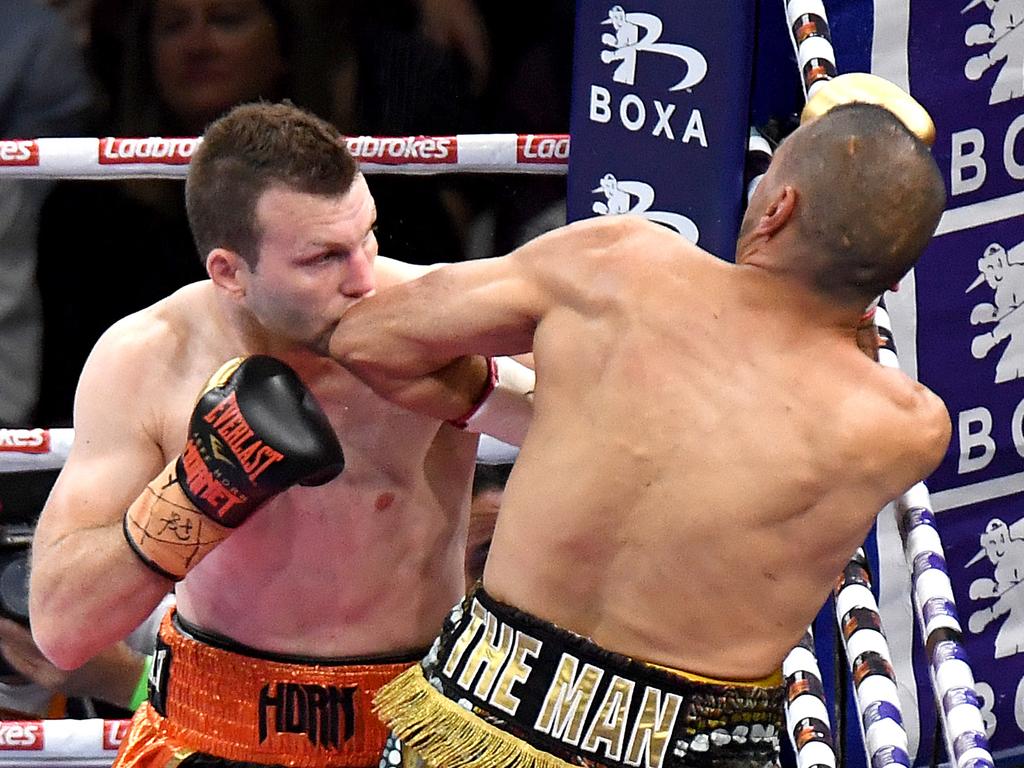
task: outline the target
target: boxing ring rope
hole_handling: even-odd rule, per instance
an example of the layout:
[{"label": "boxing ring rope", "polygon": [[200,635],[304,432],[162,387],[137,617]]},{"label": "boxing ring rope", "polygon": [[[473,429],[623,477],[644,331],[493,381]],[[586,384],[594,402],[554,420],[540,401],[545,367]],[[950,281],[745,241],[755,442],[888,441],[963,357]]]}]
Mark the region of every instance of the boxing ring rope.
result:
[{"label": "boxing ring rope", "polygon": [[[942,724],[948,758],[956,768],[970,768],[994,765],[967,655],[944,554],[927,488],[924,483],[918,483],[896,501],[895,510],[905,556],[912,578],[912,598],[916,616],[924,641],[931,685],[935,698],[937,716]],[[879,351],[879,362],[889,367],[899,368],[889,316],[883,305],[879,306],[874,319],[885,344]]]},{"label": "boxing ring rope", "polygon": [[871,765],[911,764],[908,752],[909,739],[904,726],[890,650],[882,629],[881,617],[872,589],[872,582],[865,551],[860,547],[841,574],[834,592],[834,609],[854,687],[854,699],[858,711],[864,746]]},{"label": "boxing ring rope", "polygon": [[126,736],[129,720],[88,719],[84,720],[0,721],[0,763],[6,768],[41,768],[55,764],[70,765],[76,768],[108,768],[111,764],[122,739]]},{"label": "boxing ring rope", "polygon": [[795,751],[799,768],[810,768],[817,765],[826,768],[837,768],[837,760],[825,693],[818,661],[815,653],[812,629],[808,628],[800,642],[786,657],[783,663],[783,673],[786,692],[785,707],[786,727]]},{"label": "boxing ring rope", "polygon": [[[562,134],[508,134],[384,137],[362,136],[345,138],[348,147],[364,172],[371,174],[511,173],[542,175],[566,175],[568,162],[569,136]],[[100,138],[44,138],[0,141],[0,176],[33,178],[76,179],[185,178],[189,161],[202,139],[159,137],[135,138],[104,137]]]},{"label": "boxing ring rope", "polygon": [[[907,562],[911,572],[914,609],[924,638],[937,717],[942,726],[948,759],[957,768],[994,766],[965,649],[951,585],[926,486],[920,482],[894,504]],[[836,612],[854,679],[854,696],[861,718],[863,741],[870,765],[910,764],[891,660],[861,549],[846,568],[835,595]],[[838,73],[823,0],[782,0],[806,98]],[[884,343],[877,356],[880,364],[899,369],[890,318],[882,304],[875,311],[874,322]],[[850,591],[860,604],[849,604],[843,595]],[[867,641],[859,657],[861,639]],[[856,583],[861,577],[867,580],[862,586]]]}]

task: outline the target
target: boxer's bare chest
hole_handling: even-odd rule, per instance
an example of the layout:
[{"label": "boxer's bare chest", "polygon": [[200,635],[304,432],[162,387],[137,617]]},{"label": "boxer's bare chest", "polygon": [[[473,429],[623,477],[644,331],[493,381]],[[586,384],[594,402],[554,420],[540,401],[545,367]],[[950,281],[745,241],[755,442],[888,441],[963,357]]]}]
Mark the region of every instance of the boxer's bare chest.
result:
[{"label": "boxer's bare chest", "polygon": [[[446,446],[437,421],[411,414],[378,398],[339,366],[329,363],[303,376],[333,425],[344,450],[347,466],[337,478],[321,487],[293,487],[272,498],[239,527],[179,586],[179,602],[192,620],[208,628],[262,647],[305,651],[306,641],[340,654],[361,653],[360,645],[375,646],[379,628],[392,623],[377,614],[395,615],[403,626],[419,623],[399,613],[398,596],[410,597],[422,592],[424,570],[432,570],[443,587],[436,600],[441,611],[454,599],[448,588],[452,573],[461,575],[461,552],[452,545],[464,522],[474,451],[472,440],[458,439]],[[219,348],[216,353],[196,357],[177,380],[166,385],[157,419],[159,439],[167,461],[183,449],[192,408],[210,373],[232,353]],[[307,627],[307,638],[272,637],[285,622]]]}]

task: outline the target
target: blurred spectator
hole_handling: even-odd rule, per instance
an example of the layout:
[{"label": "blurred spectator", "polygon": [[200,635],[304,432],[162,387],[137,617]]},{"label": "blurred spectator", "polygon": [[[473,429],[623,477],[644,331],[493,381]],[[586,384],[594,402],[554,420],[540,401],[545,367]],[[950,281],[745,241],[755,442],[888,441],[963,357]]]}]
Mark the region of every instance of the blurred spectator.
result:
[{"label": "blurred spectator", "polygon": [[56,668],[39,651],[28,628],[10,619],[0,617],[0,653],[8,669],[0,674],[0,719],[28,719],[73,716],[96,716],[95,705],[74,699],[96,699],[115,706],[119,711],[106,714],[127,716],[144,670],[144,657],[121,642],[104,651],[81,667],[70,672]]},{"label": "blurred spectator", "polygon": [[[392,0],[386,3],[366,4],[348,0],[312,0],[301,5],[308,34],[301,67],[327,75],[307,79],[305,97],[310,104],[328,104],[323,114],[347,134],[385,136],[449,135],[481,131],[480,94],[491,66],[485,25],[472,0]],[[382,254],[415,263],[462,260],[465,249],[464,230],[468,220],[466,203],[458,196],[462,183],[458,178],[379,175],[367,177],[380,213],[377,236]]]},{"label": "blurred spectator", "polygon": [[[482,110],[487,120],[481,129],[490,132],[543,133],[569,134],[575,3],[570,0],[523,0],[517,3],[478,3],[489,32],[493,52],[491,77],[482,99]],[[542,231],[565,223],[564,200],[566,192],[565,176],[499,176],[471,180],[478,192],[472,196],[479,206],[469,256],[476,258],[504,254]]]},{"label": "blurred spectator", "polygon": [[511,463],[494,465],[478,463],[474,475],[468,537],[466,547],[465,574],[467,591],[482,577],[506,483],[512,467]]},{"label": "blurred spectator", "polygon": [[81,50],[86,48],[90,40],[90,18],[95,0],[45,0],[48,5],[58,11],[71,31],[76,42]]},{"label": "blurred spectator", "polygon": [[124,717],[145,688],[141,683],[145,656],[152,653],[157,625],[163,613],[155,613],[124,641],[111,646],[78,669],[70,672],[56,668],[41,653],[33,640],[29,627],[28,604],[29,547],[35,523],[46,497],[56,478],[56,470],[0,471],[0,719],[33,719],[43,717]]},{"label": "blurred spectator", "polygon": [[[5,4],[6,20],[0,27],[0,140],[20,139],[73,134],[81,129],[90,101],[88,78],[69,31],[57,13],[33,0],[12,0]],[[42,321],[36,282],[36,242],[40,207],[51,183],[41,180],[0,179],[0,359],[0,426],[29,426],[39,387],[39,353]]]},{"label": "blurred spectator", "polygon": [[[185,216],[183,186],[180,181],[136,180],[128,181],[60,182],[44,204],[39,242],[39,278],[44,310],[43,382],[36,420],[47,426],[70,424],[74,387],[86,357],[103,330],[122,317],[156,301],[189,282],[205,278],[205,270],[196,251]],[[293,25],[282,0],[98,0],[94,13],[93,57],[110,81],[109,115],[102,133],[118,136],[194,136],[202,132],[206,123],[236,104],[261,98],[276,99],[288,95]],[[111,14],[120,6],[125,27],[111,26]]]}]

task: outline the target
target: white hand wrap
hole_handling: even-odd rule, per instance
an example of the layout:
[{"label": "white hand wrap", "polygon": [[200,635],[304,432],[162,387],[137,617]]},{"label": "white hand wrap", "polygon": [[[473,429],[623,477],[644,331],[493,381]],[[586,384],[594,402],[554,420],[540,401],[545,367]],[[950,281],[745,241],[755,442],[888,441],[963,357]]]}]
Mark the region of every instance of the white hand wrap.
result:
[{"label": "white hand wrap", "polygon": [[532,415],[533,394],[535,386],[535,371],[507,357],[490,359],[490,381],[482,396],[468,413],[460,419],[452,420],[452,424],[467,431],[490,435],[515,446],[520,446],[526,434]]}]

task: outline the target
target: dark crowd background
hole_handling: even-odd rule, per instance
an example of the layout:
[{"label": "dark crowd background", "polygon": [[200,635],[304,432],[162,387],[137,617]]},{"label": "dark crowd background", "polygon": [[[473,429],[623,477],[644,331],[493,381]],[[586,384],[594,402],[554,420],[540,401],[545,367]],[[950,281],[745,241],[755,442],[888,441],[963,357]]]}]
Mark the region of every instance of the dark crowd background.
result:
[{"label": "dark crowd background", "polygon": [[[38,136],[193,136],[234,104],[259,99],[287,99],[333,122],[345,135],[397,135],[508,132],[568,133],[574,4],[568,0],[526,0],[512,4],[478,0],[191,0],[8,0],[10,35],[32,40],[18,61],[9,61],[9,88],[0,81],[0,114],[48,111],[47,121],[0,120],[0,138],[34,138]],[[206,275],[184,219],[183,183],[165,180],[69,181],[8,183],[35,190],[31,204],[0,231],[4,243],[17,231],[24,246],[16,256],[24,273],[19,286],[0,285],[0,337],[6,336],[3,293],[28,295],[10,325],[30,329],[5,353],[0,339],[0,371],[10,370],[20,406],[0,415],[0,426],[70,426],[75,383],[89,350],[109,324]],[[564,221],[565,178],[500,175],[368,176],[378,206],[380,253],[415,264],[495,256]]]}]

